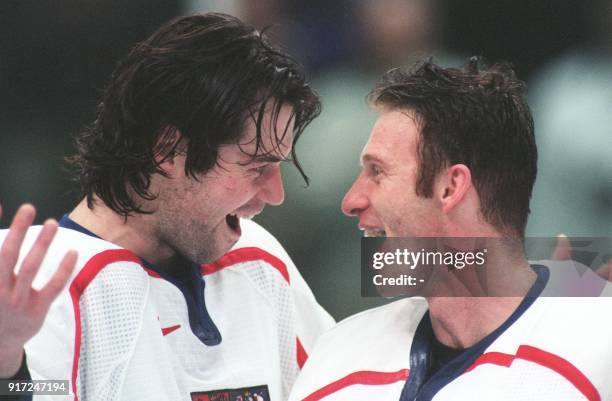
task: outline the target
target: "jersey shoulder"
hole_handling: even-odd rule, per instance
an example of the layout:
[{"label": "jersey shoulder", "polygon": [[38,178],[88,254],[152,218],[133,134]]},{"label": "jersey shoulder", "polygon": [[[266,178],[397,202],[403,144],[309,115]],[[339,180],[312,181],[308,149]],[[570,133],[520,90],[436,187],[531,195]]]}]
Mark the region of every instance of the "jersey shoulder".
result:
[{"label": "jersey shoulder", "polygon": [[[364,311],[345,319],[321,336],[316,343],[313,351],[303,369],[290,396],[291,401],[307,399],[320,394],[329,394],[329,399],[349,399],[368,397],[375,399],[399,399],[399,395],[410,368],[410,349],[416,328],[427,308],[426,300],[420,298],[406,298],[375,308]],[[353,384],[362,384],[358,388],[366,393],[360,394],[352,393]]]},{"label": "jersey shoulder", "polygon": [[250,220],[243,219],[241,222],[242,234],[239,240],[231,249],[215,262],[202,265],[202,273],[210,279],[226,272],[238,272],[247,276],[257,276],[255,282],[268,282],[273,281],[283,285],[293,284],[293,278],[302,280],[292,260],[277,239],[260,225]]},{"label": "jersey shoulder", "polygon": [[257,223],[251,220],[241,220],[242,234],[239,240],[232,248],[232,250],[248,248],[255,248],[268,253],[282,260],[284,263],[294,265],[286,251],[279,241],[266,229]]},{"label": "jersey shoulder", "polygon": [[[78,253],[76,265],[71,277],[70,286],[79,285],[81,294],[89,283],[109,274],[99,274],[108,270],[112,270],[112,276],[122,275],[127,271],[138,271],[137,275],[146,275],[145,269],[139,257],[132,252],[107,241],[81,233],[71,229],[60,227],[57,232],[47,252],[33,283],[34,288],[40,288],[50,279],[57,270],[59,263],[67,251],[75,249]],[[28,229],[21,248],[19,266],[33,245],[43,226],[33,226]],[[8,230],[0,230],[0,244],[4,241]],[[112,269],[105,269],[111,265],[115,267]]]},{"label": "jersey shoulder", "polygon": [[[375,308],[364,311],[349,317],[341,321],[321,336],[315,345],[314,351],[310,358],[325,360],[327,365],[331,360],[338,364],[337,368],[343,370],[354,369],[355,365],[363,364],[363,368],[374,370],[383,366],[393,359],[392,354],[396,352],[398,348],[406,348],[408,356],[413,336],[420,321],[427,308],[427,302],[421,298],[406,298]],[[348,362],[352,365],[345,368],[340,367]],[[404,361],[398,361],[402,366]]]},{"label": "jersey shoulder", "polygon": [[359,330],[367,330],[372,332],[385,331],[391,328],[398,328],[395,324],[399,319],[407,323],[401,328],[411,331],[411,328],[415,330],[421,318],[427,309],[427,303],[424,298],[416,297],[402,299],[377,307],[366,310],[350,316],[339,322],[333,329],[329,331],[330,335],[341,335],[344,333]]}]

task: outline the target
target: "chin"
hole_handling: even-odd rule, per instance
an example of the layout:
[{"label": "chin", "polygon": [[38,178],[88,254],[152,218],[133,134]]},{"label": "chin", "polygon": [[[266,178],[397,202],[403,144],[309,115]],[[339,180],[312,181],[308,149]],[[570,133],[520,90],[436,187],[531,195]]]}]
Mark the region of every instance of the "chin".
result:
[{"label": "chin", "polygon": [[209,239],[202,239],[198,246],[203,244],[208,245],[204,248],[198,248],[194,247],[190,249],[190,252],[183,254],[194,263],[200,265],[215,262],[231,249],[235,242],[223,241],[219,239],[207,238]]},{"label": "chin", "polygon": [[215,230],[205,237],[203,236],[197,240],[199,246],[206,246],[197,250],[200,257],[198,263],[202,264],[215,262],[225,254],[232,249],[233,246],[237,243],[241,236],[241,235],[233,230],[229,230],[224,221],[223,224],[218,226]]},{"label": "chin", "polygon": [[215,262],[232,249],[234,245],[239,241],[237,240],[232,240],[227,242],[224,241],[223,245],[221,247],[221,244],[217,243],[215,249],[210,251],[209,256],[209,261],[203,263],[208,263]]}]

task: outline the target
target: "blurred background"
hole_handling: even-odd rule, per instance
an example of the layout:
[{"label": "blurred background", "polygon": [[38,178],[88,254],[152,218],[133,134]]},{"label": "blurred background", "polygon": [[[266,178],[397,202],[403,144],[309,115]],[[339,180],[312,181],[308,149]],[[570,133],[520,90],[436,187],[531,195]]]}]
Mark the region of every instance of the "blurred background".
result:
[{"label": "blurred background", "polygon": [[358,158],[375,118],[363,99],[371,87],[384,72],[393,66],[410,65],[422,57],[432,55],[443,65],[461,65],[470,54],[513,63],[519,76],[528,82],[540,153],[539,170],[528,231],[529,236],[550,236],[561,232],[581,236],[612,236],[612,23],[612,0],[496,0],[336,0],[332,1],[264,0],[12,0],[0,2],[0,199],[6,217],[0,224],[4,228],[20,203],[27,201],[36,204],[40,217],[60,217],[79,200],[63,169],[63,157],[72,153],[71,135],[90,122],[97,99],[114,66],[136,41],[142,40],[162,23],[174,16],[205,11],[226,11],[260,28],[271,26],[268,36],[304,64],[315,89],[323,99],[323,111],[298,143],[298,154],[312,182],[308,189],[292,167],[285,169],[286,201],[281,207],[269,207],[257,220],[275,234],[287,249],[321,303],[337,319],[386,301],[360,297],[359,255],[361,234],[356,228],[356,220],[343,217],[339,204],[359,171]]}]

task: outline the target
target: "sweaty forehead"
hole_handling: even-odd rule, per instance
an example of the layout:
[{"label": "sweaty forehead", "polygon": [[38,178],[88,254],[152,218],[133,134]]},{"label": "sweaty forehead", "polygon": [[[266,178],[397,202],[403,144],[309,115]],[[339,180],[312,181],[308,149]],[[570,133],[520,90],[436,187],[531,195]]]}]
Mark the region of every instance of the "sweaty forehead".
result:
[{"label": "sweaty forehead", "polygon": [[400,161],[405,158],[412,157],[416,149],[416,145],[418,138],[418,125],[415,112],[405,110],[394,109],[392,110],[383,110],[380,114],[374,126],[370,137],[361,155],[362,163],[372,159],[378,159],[389,163],[396,161]]}]

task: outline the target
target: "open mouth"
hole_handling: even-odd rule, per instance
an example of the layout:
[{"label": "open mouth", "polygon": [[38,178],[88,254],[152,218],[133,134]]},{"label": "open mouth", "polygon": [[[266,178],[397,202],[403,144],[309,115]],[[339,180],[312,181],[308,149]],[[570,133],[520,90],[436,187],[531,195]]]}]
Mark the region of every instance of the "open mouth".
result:
[{"label": "open mouth", "polygon": [[233,214],[230,214],[226,215],[226,221],[231,230],[239,234],[241,233],[240,222],[239,218],[235,215]]},{"label": "open mouth", "polygon": [[374,229],[372,230],[364,230],[364,236],[367,237],[386,237],[386,233],[385,230],[381,229],[378,230]]}]

